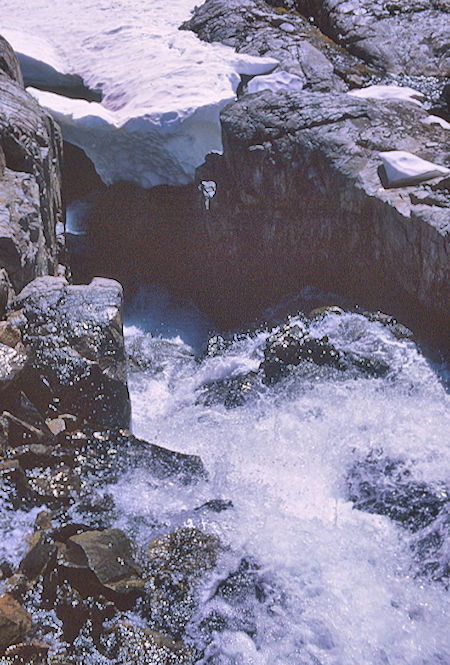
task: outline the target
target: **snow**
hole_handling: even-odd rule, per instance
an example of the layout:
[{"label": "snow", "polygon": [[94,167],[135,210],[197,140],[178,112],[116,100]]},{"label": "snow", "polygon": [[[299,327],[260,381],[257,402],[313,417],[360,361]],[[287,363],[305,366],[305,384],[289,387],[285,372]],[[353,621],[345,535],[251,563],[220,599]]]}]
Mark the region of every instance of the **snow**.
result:
[{"label": "snow", "polygon": [[193,181],[195,169],[209,152],[221,150],[219,114],[224,105],[233,100],[242,74],[252,76],[269,73],[278,65],[274,59],[237,54],[229,47],[201,42],[193,33],[179,30],[179,26],[189,18],[196,0],[154,0],[146,4],[138,0],[78,0],[76,4],[68,0],[27,0],[19,4],[15,0],[2,0],[2,32],[17,51],[48,65],[61,74],[79,74],[90,89],[102,91],[102,103],[67,98],[51,93],[33,90],[33,94],[52,112],[60,124],[65,138],[83,149],[93,162],[98,173],[107,184],[120,180],[129,180],[146,187],[162,184],[182,185]]},{"label": "snow", "polygon": [[347,94],[360,98],[367,99],[383,100],[404,101],[411,102],[417,105],[421,106],[421,102],[424,98],[423,94],[407,86],[403,87],[393,85],[389,86],[383,85],[375,85],[364,88],[352,90]]},{"label": "snow", "polygon": [[399,186],[417,183],[436,177],[450,174],[450,169],[446,168],[423,159],[411,153],[404,151],[390,151],[379,153],[384,166],[389,186]]},{"label": "snow", "polygon": [[304,80],[299,76],[283,71],[277,71],[268,75],[259,76],[251,80],[248,84],[247,89],[248,93],[256,93],[267,89],[276,92],[283,90],[288,90],[299,91],[303,89]]},{"label": "snow", "polygon": [[444,129],[450,129],[450,123],[438,116],[432,115],[430,115],[423,119],[422,118],[422,123],[429,125],[438,125]]}]

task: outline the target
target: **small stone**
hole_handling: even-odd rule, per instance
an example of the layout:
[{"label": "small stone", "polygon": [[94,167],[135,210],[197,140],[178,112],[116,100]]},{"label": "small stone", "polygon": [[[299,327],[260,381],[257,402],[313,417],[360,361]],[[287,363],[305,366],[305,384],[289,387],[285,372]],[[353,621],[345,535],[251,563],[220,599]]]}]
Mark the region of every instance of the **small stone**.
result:
[{"label": "small stone", "polygon": [[22,344],[22,336],[20,330],[12,325],[9,321],[0,321],[0,343],[15,349],[19,344],[21,345],[19,349],[22,352],[26,352]]},{"label": "small stone", "polygon": [[53,528],[49,512],[43,509],[37,516],[35,522],[35,529],[37,530],[44,531],[49,530]]},{"label": "small stone", "polygon": [[50,430],[55,436],[64,431],[65,431],[66,427],[66,423],[64,418],[60,417],[53,419],[47,419],[46,422],[47,425]]}]

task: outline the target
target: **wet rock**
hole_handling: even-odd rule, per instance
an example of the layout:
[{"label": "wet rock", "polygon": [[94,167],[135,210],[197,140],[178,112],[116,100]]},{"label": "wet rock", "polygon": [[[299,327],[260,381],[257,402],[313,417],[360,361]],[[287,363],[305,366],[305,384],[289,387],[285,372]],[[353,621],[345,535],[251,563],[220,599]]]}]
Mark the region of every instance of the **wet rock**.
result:
[{"label": "wet rock", "polygon": [[307,329],[296,325],[292,325],[288,323],[277,332],[268,338],[264,352],[264,359],[260,365],[260,369],[263,373],[265,383],[269,385],[275,383],[291,373],[293,367],[306,363],[312,363],[317,366],[323,366],[342,371],[352,371],[356,370],[370,376],[378,377],[383,376],[389,371],[389,367],[384,363],[376,359],[361,357],[348,352],[343,352],[330,343],[327,337],[317,338],[308,334]]},{"label": "wet rock", "polygon": [[19,329],[12,326],[10,322],[6,321],[0,321],[0,343],[14,349],[22,350],[25,351],[22,344],[22,337]]},{"label": "wet rock", "polygon": [[22,602],[26,593],[29,588],[29,582],[25,575],[21,573],[15,573],[6,580],[3,586],[3,591],[10,595],[18,602]]},{"label": "wet rock", "polygon": [[[56,223],[63,223],[60,164],[62,152],[62,138],[59,130],[51,118],[23,88],[19,65],[9,45],[1,38],[0,45],[0,199],[0,267],[5,269],[8,279],[17,293],[30,281],[40,275],[56,273],[58,265],[58,250],[56,238]],[[2,301],[4,299],[5,282],[2,278]]]},{"label": "wet rock", "polygon": [[446,487],[430,487],[424,482],[416,480],[402,460],[389,458],[377,453],[371,453],[366,459],[356,462],[350,470],[347,477],[348,499],[353,502],[356,509],[387,516],[396,522],[414,532],[430,525],[444,508],[449,506],[449,495]]},{"label": "wet rock", "polygon": [[212,510],[212,512],[219,513],[229,509],[233,507],[233,504],[231,500],[217,499],[213,499],[206,502],[200,506],[194,509],[197,511],[204,509]]},{"label": "wet rock", "polygon": [[50,512],[43,510],[37,515],[35,522],[35,529],[41,531],[47,531],[52,529],[53,527],[51,520]]},{"label": "wet rock", "polygon": [[364,316],[371,321],[376,321],[387,327],[397,339],[415,339],[414,333],[392,316],[381,312],[364,312]]},{"label": "wet rock", "polygon": [[23,372],[27,362],[27,355],[23,350],[14,348],[1,342],[0,343],[0,393],[12,384],[18,382],[20,376]]},{"label": "wet rock", "polygon": [[10,501],[13,508],[18,508],[29,503],[33,495],[27,479],[24,472],[20,466],[18,460],[8,460],[4,461],[0,461],[0,487],[5,493],[5,497]]},{"label": "wet rock", "polygon": [[[209,42],[218,42],[231,46],[239,52],[272,57],[279,62],[279,70],[286,71],[297,76],[304,87],[316,90],[346,90],[348,85],[362,85],[364,81],[369,79],[370,71],[363,63],[335,44],[300,14],[280,14],[266,3],[259,0],[208,0],[204,4],[195,8],[192,18],[183,24],[182,28],[192,30],[203,40]],[[263,81],[264,77],[258,77],[255,81]]]},{"label": "wet rock", "polygon": [[48,662],[46,658],[50,648],[48,644],[34,640],[33,641],[12,645],[5,650],[5,656],[8,660],[8,664],[17,665],[43,665]]},{"label": "wet rock", "polygon": [[7,436],[8,445],[13,448],[27,444],[32,444],[36,443],[41,444],[48,441],[52,441],[53,436],[49,430],[45,427],[36,426],[18,418],[5,410],[2,415],[2,420],[4,423]]},{"label": "wet rock", "polygon": [[31,469],[42,468],[54,468],[63,464],[66,466],[73,466],[74,462],[74,456],[73,451],[68,451],[58,444],[49,445],[41,444],[28,444],[10,448],[5,452],[8,459],[17,460],[24,471]]},{"label": "wet rock", "polygon": [[52,508],[64,506],[68,506],[74,503],[79,496],[81,487],[81,480],[79,474],[63,463],[60,463],[53,468],[34,469],[27,472],[28,483],[33,493],[33,499],[36,505],[45,505]]},{"label": "wet rock", "polygon": [[192,650],[181,642],[173,639],[169,636],[147,629],[138,626],[125,621],[119,621],[108,631],[110,636],[108,640],[107,656],[118,662],[142,663],[142,665],[152,665],[156,663],[160,665],[190,665],[196,662]]},{"label": "wet rock", "polygon": [[31,627],[32,623],[31,617],[22,607],[17,601],[8,594],[4,594],[0,596],[0,655],[10,645],[15,642],[19,642]]},{"label": "wet rock", "polygon": [[140,467],[145,467],[157,479],[174,478],[185,484],[194,483],[207,478],[207,474],[200,457],[172,451],[136,438],[127,430],[121,429],[104,431],[63,433],[65,445],[77,451],[76,460],[77,468],[83,476],[89,474],[98,479],[98,483],[113,482],[124,469],[131,470]]},{"label": "wet rock", "polygon": [[175,636],[181,635],[187,623],[192,616],[197,605],[196,590],[203,576],[214,568],[221,545],[217,539],[196,529],[184,527],[151,542],[148,553],[149,565],[145,590],[146,594],[142,607],[143,612],[157,629]]},{"label": "wet rock", "polygon": [[104,597],[95,598],[91,596],[84,596],[74,589],[66,581],[58,587],[54,601],[54,607],[57,617],[63,622],[63,634],[64,638],[68,643],[72,643],[89,620],[91,636],[96,641],[102,630],[103,622],[113,617],[117,611],[114,605]]},{"label": "wet rock", "polygon": [[341,354],[326,338],[316,339],[307,335],[297,326],[287,326],[268,338],[264,352],[264,360],[260,366],[264,373],[266,383],[270,384],[275,382],[287,375],[292,367],[298,365],[304,360],[320,365],[325,365],[339,369],[345,368]]},{"label": "wet rock", "polygon": [[197,171],[196,181],[213,180],[218,186],[206,212],[199,192],[199,223],[196,229],[193,255],[202,265],[202,284],[198,285],[199,298],[207,304],[213,297],[223,311],[246,316],[311,282],[324,289],[337,290],[391,312],[410,325],[424,325],[445,339],[444,329],[450,302],[448,283],[448,259],[450,198],[448,188],[442,190],[446,200],[438,205],[413,202],[410,196],[438,185],[443,179],[404,188],[384,189],[380,180],[381,152],[394,149],[405,150],[435,163],[445,165],[447,161],[445,129],[423,126],[424,110],[409,104],[362,100],[342,93],[328,94],[304,90],[300,92],[263,93],[244,97],[225,108],[221,115],[224,149],[223,156],[211,155]]},{"label": "wet rock", "polygon": [[31,537],[28,550],[22,559],[19,566],[19,571],[29,580],[35,580],[41,575],[56,551],[56,547],[49,535],[41,531],[36,531]]},{"label": "wet rock", "polygon": [[65,578],[83,597],[102,595],[119,605],[131,607],[144,586],[139,565],[133,560],[130,542],[123,532],[118,529],[109,529],[102,531],[94,530],[81,533],[70,537],[65,544],[58,547],[58,565],[60,576]]},{"label": "wet rock", "polygon": [[70,286],[64,278],[52,277],[42,277],[35,280],[24,289],[14,302],[17,323],[21,329],[30,360],[24,380],[24,389],[31,400],[49,417],[54,416],[54,409],[61,413],[67,412],[98,425],[127,426],[130,418],[130,405],[126,380],[126,367],[121,313],[122,291],[120,284],[111,280],[97,278],[89,285]]},{"label": "wet rock", "polygon": [[12,300],[14,293],[8,274],[5,268],[1,268],[0,271],[0,318],[4,317],[8,305]]},{"label": "wet rock", "polygon": [[203,385],[199,390],[199,395],[197,402],[209,406],[220,403],[223,403],[226,408],[233,408],[241,406],[257,393],[257,388],[259,381],[256,371],[243,374],[214,381]]}]

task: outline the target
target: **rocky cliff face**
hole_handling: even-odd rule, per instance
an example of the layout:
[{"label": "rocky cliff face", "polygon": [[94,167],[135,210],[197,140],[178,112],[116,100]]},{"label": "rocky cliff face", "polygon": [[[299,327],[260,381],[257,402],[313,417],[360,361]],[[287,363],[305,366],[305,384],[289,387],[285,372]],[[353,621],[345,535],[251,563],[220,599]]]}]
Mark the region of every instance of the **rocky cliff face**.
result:
[{"label": "rocky cliff face", "polygon": [[[59,128],[50,117],[24,89],[18,61],[8,43],[0,38],[0,380],[0,422],[6,411],[10,421],[16,423],[12,430],[14,439],[18,418],[26,432],[54,416],[67,412],[81,424],[87,422],[102,426],[129,426],[130,406],[127,384],[121,312],[122,290],[120,285],[110,280],[97,280],[88,286],[72,286],[58,274],[64,247],[64,213],[61,190],[62,140]],[[0,424],[0,439],[2,428],[9,435],[9,426]],[[7,315],[9,321],[1,321]]]},{"label": "rocky cliff face", "polygon": [[216,192],[204,207],[201,237],[196,240],[204,249],[210,284],[215,283],[225,312],[237,303],[244,310],[299,288],[310,280],[329,289],[347,291],[408,318],[430,316],[436,321],[444,321],[450,304],[449,273],[450,186],[448,177],[400,188],[384,188],[380,152],[394,149],[407,151],[443,165],[449,160],[446,129],[424,125],[425,111],[410,104],[361,100],[342,93],[327,94],[307,91],[266,93],[246,96],[226,108],[222,115],[224,156],[211,155],[198,171],[198,184],[215,182]]},{"label": "rocky cliff face", "polygon": [[0,43],[0,268],[5,269],[4,280],[8,279],[17,294],[29,281],[38,276],[58,273],[58,247],[57,234],[64,231],[62,206],[60,165],[61,161],[62,141],[60,131],[51,118],[23,88],[22,78],[17,60],[11,48],[3,38]]},{"label": "rocky cliff face", "polygon": [[[193,30],[201,39],[226,43],[245,52],[276,57],[283,82],[276,90],[246,94],[245,81],[240,99],[221,112],[224,156],[210,155],[197,174],[197,186],[204,199],[200,227],[194,244],[202,253],[197,279],[204,307],[217,297],[216,311],[235,312],[236,321],[310,282],[354,297],[372,308],[384,308],[411,324],[444,332],[450,302],[449,277],[450,184],[447,176],[392,189],[385,178],[380,152],[404,151],[444,167],[449,165],[448,129],[434,124],[424,109],[446,117],[445,76],[447,65],[445,28],[448,8],[443,2],[423,3],[355,3],[242,0],[208,0],[183,27]],[[395,83],[419,88],[424,98],[422,109],[419,103],[356,99],[347,91],[379,82],[389,86]],[[283,72],[296,75],[303,83],[295,89]]]},{"label": "rocky cliff face", "polygon": [[[351,0],[344,2],[333,0],[285,0],[285,5],[295,6],[301,13],[313,17],[322,30],[353,53],[389,71],[428,76],[432,75],[444,77],[450,74],[450,60],[448,54],[448,25],[450,9],[447,0],[395,0],[395,2],[380,2],[372,0]],[[272,0],[270,4],[283,4],[276,0]]]}]

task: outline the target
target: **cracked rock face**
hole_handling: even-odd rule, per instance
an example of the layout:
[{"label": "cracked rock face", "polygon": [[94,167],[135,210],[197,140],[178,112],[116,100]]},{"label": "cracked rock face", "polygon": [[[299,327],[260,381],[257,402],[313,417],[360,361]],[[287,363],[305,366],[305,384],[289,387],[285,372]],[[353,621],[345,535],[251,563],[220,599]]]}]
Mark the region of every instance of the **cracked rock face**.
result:
[{"label": "cracked rock face", "polygon": [[[281,92],[247,96],[226,108],[221,115],[224,146],[224,156],[211,155],[198,171],[198,182],[209,180],[217,183],[216,192],[203,216],[203,233],[197,243],[204,248],[210,277],[225,308],[247,299],[243,307],[296,290],[310,278],[328,288],[347,289],[356,296],[372,297],[392,312],[402,305],[444,321],[450,302],[448,282],[450,203],[448,178],[442,177],[411,186],[389,189],[383,187],[380,152],[393,149],[404,150],[437,164],[446,165],[449,157],[445,129],[423,125],[424,110],[410,104],[361,100],[346,94],[305,91],[297,93]],[[221,284],[218,274],[229,274],[229,279]]]},{"label": "cracked rock face", "polygon": [[397,0],[393,1],[361,0],[295,0],[296,10],[307,16],[312,16],[323,31],[356,55],[386,71],[414,75],[449,77],[450,72],[449,43],[449,30],[450,8],[447,0]]},{"label": "cracked rock face", "polygon": [[114,280],[95,278],[90,285],[69,285],[64,278],[47,276],[38,278],[29,284],[16,298],[10,319],[20,328],[29,357],[28,366],[23,378],[26,394],[45,415],[52,416],[56,411],[71,413],[99,426],[116,427],[127,427],[129,423],[130,405],[126,380],[126,365],[122,325],[122,287]]},{"label": "cracked rock face", "polygon": [[63,223],[60,164],[62,149],[62,139],[59,130],[51,118],[23,88],[18,62],[10,46],[1,37],[0,42],[0,269],[4,268],[16,294],[36,276],[56,273],[58,266],[58,251],[56,233],[57,222]]}]

